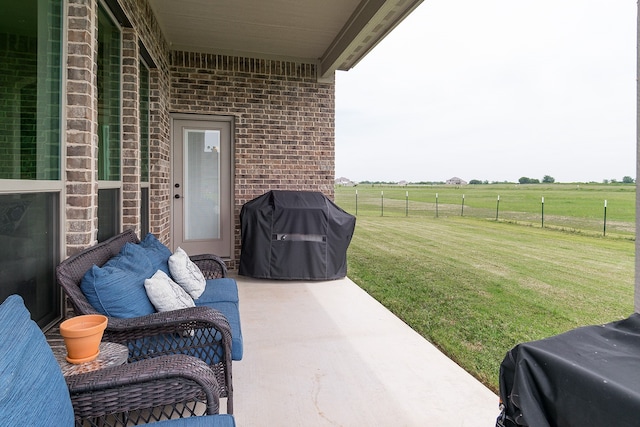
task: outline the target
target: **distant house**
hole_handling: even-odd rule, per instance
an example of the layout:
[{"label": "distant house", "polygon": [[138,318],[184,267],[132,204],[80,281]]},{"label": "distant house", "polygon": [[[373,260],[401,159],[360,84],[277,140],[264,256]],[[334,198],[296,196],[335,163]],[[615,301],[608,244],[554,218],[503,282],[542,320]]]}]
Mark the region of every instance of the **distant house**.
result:
[{"label": "distant house", "polygon": [[344,177],[340,177],[335,180],[335,184],[337,185],[346,186],[354,186],[355,184],[354,182],[349,179]]},{"label": "distant house", "polygon": [[467,185],[468,183],[469,182],[465,181],[458,177],[453,177],[449,179],[446,182],[447,185]]}]

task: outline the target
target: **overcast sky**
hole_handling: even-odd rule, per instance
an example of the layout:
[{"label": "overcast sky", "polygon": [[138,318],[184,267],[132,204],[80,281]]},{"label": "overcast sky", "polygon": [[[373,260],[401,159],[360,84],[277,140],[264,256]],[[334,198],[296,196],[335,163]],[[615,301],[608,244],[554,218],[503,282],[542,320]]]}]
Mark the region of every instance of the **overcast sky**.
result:
[{"label": "overcast sky", "polygon": [[455,176],[467,180],[516,181],[523,176],[540,179],[549,174],[558,182],[584,182],[635,176],[636,142],[636,0],[426,0],[351,71],[336,73],[336,176],[354,180],[409,181],[442,181]]}]

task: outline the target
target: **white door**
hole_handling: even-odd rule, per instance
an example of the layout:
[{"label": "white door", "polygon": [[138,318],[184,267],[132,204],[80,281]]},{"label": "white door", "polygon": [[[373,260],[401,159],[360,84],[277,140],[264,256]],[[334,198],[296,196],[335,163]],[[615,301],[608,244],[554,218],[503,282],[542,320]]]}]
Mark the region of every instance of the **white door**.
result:
[{"label": "white door", "polygon": [[173,145],[172,174],[173,202],[173,227],[172,240],[174,249],[179,246],[191,255],[206,253],[212,253],[222,257],[230,257],[232,253],[233,227],[232,212],[231,124],[231,120],[187,119],[177,115],[172,121]]}]

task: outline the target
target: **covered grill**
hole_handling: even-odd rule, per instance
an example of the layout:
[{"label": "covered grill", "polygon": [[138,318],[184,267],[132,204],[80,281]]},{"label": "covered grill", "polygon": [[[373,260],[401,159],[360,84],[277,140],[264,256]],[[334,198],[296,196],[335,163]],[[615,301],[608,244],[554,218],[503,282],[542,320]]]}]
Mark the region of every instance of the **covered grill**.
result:
[{"label": "covered grill", "polygon": [[346,252],[355,228],[355,217],[347,213],[319,192],[291,191],[272,190],[246,203],[240,213],[242,246],[239,269],[241,275],[259,278],[315,280],[336,279],[347,276]]}]

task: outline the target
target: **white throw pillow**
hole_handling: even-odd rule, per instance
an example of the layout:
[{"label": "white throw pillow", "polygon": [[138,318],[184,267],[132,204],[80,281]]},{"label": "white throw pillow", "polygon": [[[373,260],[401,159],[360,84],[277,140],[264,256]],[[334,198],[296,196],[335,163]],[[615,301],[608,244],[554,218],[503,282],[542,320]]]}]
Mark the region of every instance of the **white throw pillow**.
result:
[{"label": "white throw pillow", "polygon": [[193,261],[192,262],[184,250],[179,247],[175,250],[174,254],[169,257],[169,266],[170,272],[173,278],[194,300],[199,298],[205,290],[206,281],[201,271]]},{"label": "white throw pillow", "polygon": [[195,307],[195,303],[183,288],[176,283],[162,270],[158,270],[151,278],[145,280],[144,286],[150,301],[158,312],[170,311],[184,308]]}]

